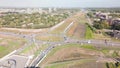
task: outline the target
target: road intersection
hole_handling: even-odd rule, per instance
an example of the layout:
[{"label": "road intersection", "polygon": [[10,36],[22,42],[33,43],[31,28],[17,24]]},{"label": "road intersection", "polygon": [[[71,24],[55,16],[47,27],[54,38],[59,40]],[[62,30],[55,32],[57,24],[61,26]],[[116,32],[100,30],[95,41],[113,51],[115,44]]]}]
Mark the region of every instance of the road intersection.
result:
[{"label": "road intersection", "polygon": [[[54,47],[66,44],[74,43],[81,44],[81,45],[84,44],[90,44],[99,45],[114,46],[120,46],[120,43],[118,42],[109,41],[107,45],[106,44],[104,40],[95,40],[91,39],[90,41],[90,39],[88,40],[82,39],[84,40],[71,39],[73,38],[65,37],[67,38],[63,41],[55,42],[49,42],[49,44],[50,46],[43,51],[33,60],[29,66],[32,67],[36,67],[41,61],[42,60],[46,57],[46,56]],[[19,55],[20,56],[16,55],[21,52],[24,48],[28,46],[27,44],[22,48],[16,50],[18,51],[13,54],[15,55],[8,56],[10,57],[5,60],[12,59],[13,59],[17,61],[17,65],[16,68],[21,68],[18,66],[20,66],[24,67],[28,59],[28,57],[24,58],[26,57],[22,57]],[[22,37],[28,39],[29,39],[29,43],[37,42],[38,44],[38,42],[42,43],[46,41],[42,41],[36,40],[38,41],[33,41],[33,38],[34,38],[35,38],[36,34],[35,33],[34,36],[35,37],[31,37],[33,36],[33,35],[27,35],[20,34],[20,35],[12,33],[2,32],[0,32],[0,34],[12,35],[13,36]],[[23,60],[21,63],[20,60]],[[24,65],[21,65],[22,64]]]},{"label": "road intersection", "polygon": [[[9,67],[10,61],[9,59],[12,59],[11,63],[14,64],[13,67],[17,68],[32,67],[33,67],[33,68],[38,66],[40,63],[52,49],[58,46],[64,45],[65,44],[69,44],[73,43],[82,45],[85,44],[101,45],[110,46],[120,46],[120,42],[109,41],[108,40],[106,45],[105,40],[100,40],[90,39],[86,40],[88,39],[84,39],[78,40],[80,39],[74,39],[66,36],[66,33],[72,25],[73,24],[75,23],[73,22],[71,22],[66,28],[63,32],[63,34],[49,34],[49,32],[43,33],[26,34],[18,33],[6,32],[0,31],[0,34],[5,35],[9,35],[11,36],[23,38],[27,40],[27,43],[24,44],[24,46],[18,49],[15,50],[17,51],[13,54],[4,59],[5,60],[0,61],[0,66],[4,66],[4,68],[7,67],[3,64],[8,64]],[[28,57],[19,55],[20,52],[24,50],[24,49],[28,47],[32,44],[35,43],[37,47],[38,46],[40,46],[36,44],[44,44],[46,42],[49,46],[47,48],[40,52],[38,56],[31,61],[30,62],[30,58]],[[55,42],[47,41],[38,40],[37,41],[36,36],[57,36],[63,38],[63,40]],[[55,27],[53,28],[51,29],[53,30],[55,28],[57,28]],[[14,63],[13,61],[14,59]]]}]

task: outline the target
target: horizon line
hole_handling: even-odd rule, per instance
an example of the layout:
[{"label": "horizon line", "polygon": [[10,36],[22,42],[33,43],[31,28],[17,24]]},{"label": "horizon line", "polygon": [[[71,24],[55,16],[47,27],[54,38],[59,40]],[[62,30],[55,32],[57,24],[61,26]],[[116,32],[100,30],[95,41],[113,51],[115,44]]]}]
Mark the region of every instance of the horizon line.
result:
[{"label": "horizon line", "polygon": [[49,7],[31,7],[33,6],[28,7],[24,7],[16,6],[18,7],[12,6],[0,6],[0,8],[120,8],[120,6],[116,6],[106,7],[73,7],[75,6],[71,7],[51,7],[53,6]]}]

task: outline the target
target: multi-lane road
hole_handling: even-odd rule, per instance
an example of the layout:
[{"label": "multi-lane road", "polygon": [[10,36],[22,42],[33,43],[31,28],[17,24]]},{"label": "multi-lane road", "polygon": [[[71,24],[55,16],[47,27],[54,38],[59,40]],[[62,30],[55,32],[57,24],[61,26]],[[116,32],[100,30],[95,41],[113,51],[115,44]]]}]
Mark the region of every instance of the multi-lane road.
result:
[{"label": "multi-lane road", "polygon": [[[68,39],[63,42],[55,42],[57,43],[53,42],[49,43],[51,44],[51,46],[50,46],[42,52],[40,54],[37,58],[38,59],[34,60],[35,61],[31,63],[30,67],[37,67],[38,65],[41,61],[42,60],[43,60],[45,56],[46,58],[46,56],[51,50],[57,46],[63,45],[66,44],[76,43],[81,45],[85,44],[89,44],[100,45],[104,45],[109,47],[110,46],[120,46],[120,43],[118,42],[112,42],[108,41],[106,44],[104,40],[82,40],[70,39],[71,38]],[[52,45],[53,43],[55,45]]]},{"label": "multi-lane road", "polygon": [[[27,66],[30,67],[37,67],[39,64],[46,56],[52,49],[58,46],[66,44],[76,43],[81,45],[86,44],[100,45],[111,46],[120,46],[120,42],[108,41],[104,40],[100,40],[88,39],[90,40],[82,39],[80,40],[71,38],[66,36],[66,33],[68,29],[72,26],[73,23],[74,25],[74,22],[71,22],[66,28],[63,32],[63,34],[50,34],[46,33],[34,34],[23,34],[19,33],[5,32],[0,31],[0,34],[4,35],[8,35],[17,37],[24,38],[27,40],[27,43],[22,47],[16,50],[16,52],[9,56],[4,60],[0,61],[0,62],[4,62],[7,63],[5,62],[6,60],[9,65],[10,61],[9,63],[10,60],[8,59],[11,59],[15,61],[15,67],[18,68],[24,68],[25,66],[27,67]],[[24,56],[20,56],[19,53],[27,47],[28,47],[33,43],[41,44],[45,42],[48,42],[48,41],[43,41],[35,39],[36,36],[58,36],[64,39],[58,42],[50,42],[49,40],[49,46],[44,50],[34,59],[33,60],[31,63],[26,66],[27,65],[26,64],[29,59],[29,58]],[[50,31],[57,27],[57,26],[53,28],[52,27]],[[58,25],[60,25],[64,23],[63,21],[61,24]],[[3,64],[5,63],[1,64],[0,65],[5,65]]]},{"label": "multi-lane road", "polygon": [[[36,67],[44,58],[54,47],[61,45],[73,43],[82,44],[80,45],[85,44],[90,44],[99,45],[114,46],[120,46],[120,43],[119,42],[107,41],[107,42],[106,44],[104,40],[83,40],[85,39],[81,40],[74,39],[67,37],[65,37],[67,38],[63,40],[65,41],[55,42],[49,42],[49,44],[50,46],[39,54],[31,63],[29,66],[30,67]],[[18,34],[16,34],[8,32],[0,32],[0,34],[9,35],[13,36],[20,37],[24,38],[28,40],[29,44],[33,42],[33,39],[35,39],[36,34],[32,35]],[[19,68],[19,66],[20,66],[24,67],[24,65],[25,63],[26,65],[26,62],[24,61],[20,63],[19,62],[15,64],[19,65],[15,67]],[[25,46],[17,50],[17,51],[14,55],[16,55],[17,52],[17,55],[20,51],[22,51],[25,47],[30,46],[26,44]],[[10,57],[13,59],[17,61],[20,59],[21,59],[21,60],[26,58],[16,56],[13,57],[15,58]],[[40,41],[38,40],[35,42],[39,42],[43,43],[45,41]],[[23,64],[23,66],[21,65],[22,64]],[[27,57],[26,59],[28,59]]]}]

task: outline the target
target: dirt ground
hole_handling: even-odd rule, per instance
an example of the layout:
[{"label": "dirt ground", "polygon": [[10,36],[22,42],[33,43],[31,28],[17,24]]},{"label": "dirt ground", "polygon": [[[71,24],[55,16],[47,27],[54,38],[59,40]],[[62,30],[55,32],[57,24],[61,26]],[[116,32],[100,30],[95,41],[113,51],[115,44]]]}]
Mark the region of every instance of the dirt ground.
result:
[{"label": "dirt ground", "polygon": [[67,36],[78,38],[84,38],[85,32],[86,32],[86,28],[85,23],[87,22],[84,22],[88,20],[85,19],[85,14],[80,12],[78,12],[72,19],[74,20],[74,24],[72,26],[69,30],[67,34],[69,35]]},{"label": "dirt ground", "polygon": [[18,37],[11,36],[7,35],[0,34],[0,38],[3,39],[18,39]]},{"label": "dirt ground", "polygon": [[92,50],[85,49],[76,47],[67,47],[69,48],[64,48],[56,52],[51,56],[45,59],[43,62],[44,65],[51,63],[64,61],[77,59],[81,59],[92,58],[96,58],[98,56],[103,56],[103,53]]},{"label": "dirt ground", "polygon": [[5,35],[0,34],[0,58],[6,55],[14,50],[15,50],[23,46],[26,42],[26,40],[22,38],[16,37]]},{"label": "dirt ground", "polygon": [[74,31],[73,36],[79,38],[84,38],[85,32],[86,29],[84,24],[78,24],[78,25]]},{"label": "dirt ground", "polygon": [[106,67],[105,63],[101,63],[91,62],[87,62],[83,64],[78,64],[67,67],[69,68],[106,68]]},{"label": "dirt ground", "polygon": [[12,36],[6,35],[4,35],[0,34],[0,43],[1,47],[3,45],[9,45],[9,44],[13,39],[13,42],[17,40],[18,42],[19,40],[19,43],[23,45],[24,42],[25,44],[25,40],[22,38]]}]

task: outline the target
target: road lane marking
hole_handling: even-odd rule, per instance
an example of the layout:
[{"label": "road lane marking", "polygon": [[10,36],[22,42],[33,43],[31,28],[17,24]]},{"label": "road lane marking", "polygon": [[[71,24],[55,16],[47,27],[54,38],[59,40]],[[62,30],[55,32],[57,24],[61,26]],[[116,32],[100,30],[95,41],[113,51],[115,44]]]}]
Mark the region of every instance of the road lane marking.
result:
[{"label": "road lane marking", "polygon": [[73,24],[73,22],[69,24],[64,31],[65,34],[66,32]]},{"label": "road lane marking", "polygon": [[66,22],[64,21],[60,22],[60,23],[56,25],[49,29],[51,30],[51,31],[62,25],[62,24]]}]

